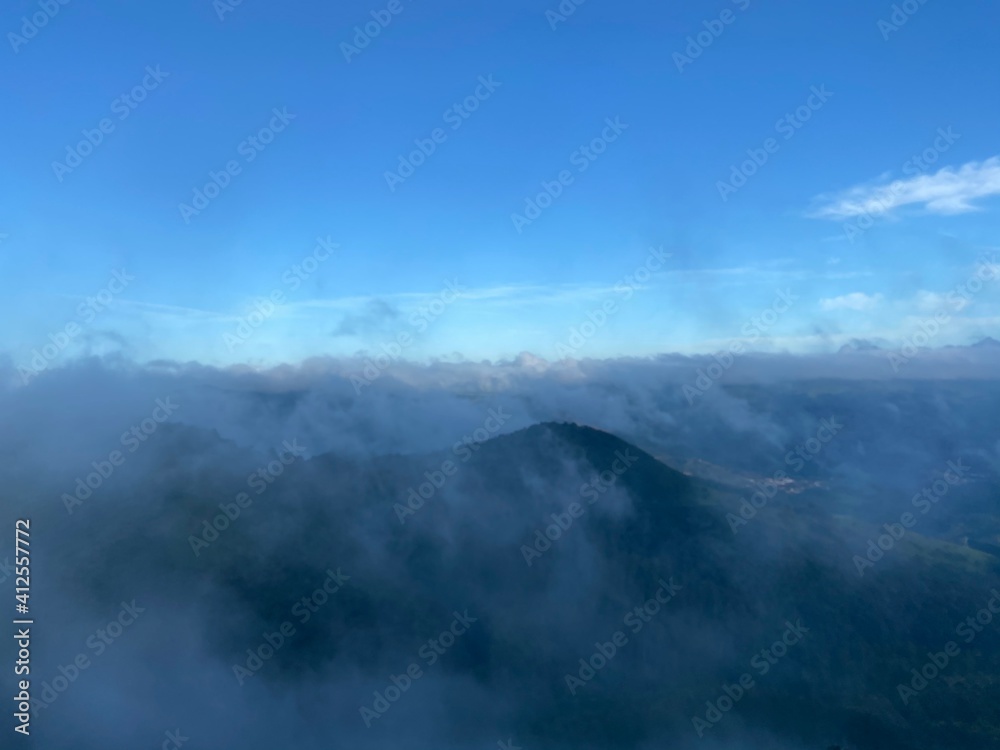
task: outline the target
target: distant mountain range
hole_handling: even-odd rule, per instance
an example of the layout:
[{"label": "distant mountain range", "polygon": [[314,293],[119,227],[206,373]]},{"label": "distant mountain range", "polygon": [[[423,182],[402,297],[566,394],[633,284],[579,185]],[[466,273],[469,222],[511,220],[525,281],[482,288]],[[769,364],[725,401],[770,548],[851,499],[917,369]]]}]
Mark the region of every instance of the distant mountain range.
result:
[{"label": "distant mountain range", "polygon": [[[1000,582],[1000,558],[939,533],[929,522],[903,530],[899,513],[866,517],[820,480],[788,471],[790,481],[686,458],[676,468],[610,433],[569,423],[546,423],[437,454],[352,459],[331,454],[293,461],[196,556],[192,545],[243,489],[251,459],[215,435],[184,427],[170,428],[146,471],[159,479],[138,505],[123,487],[73,519],[88,545],[63,547],[57,568],[63,585],[87,599],[110,605],[124,589],[190,612],[190,636],[223,674],[247,660],[247,650],[280,624],[328,569],[341,569],[352,578],[252,679],[268,688],[259,711],[305,689],[337,694],[337,707],[310,719],[318,736],[357,737],[396,748],[425,746],[407,739],[431,731],[469,747],[487,747],[510,735],[523,748],[739,747],[889,749],[1000,748],[1000,634],[995,624],[962,630],[962,622],[985,610]],[[416,656],[420,646],[463,612],[476,619],[433,663]],[[411,661],[430,677],[413,683],[397,708],[383,697]],[[156,677],[171,690],[184,690],[186,672],[165,662]],[[179,460],[196,450],[202,462]]]},{"label": "distant mountain range", "polygon": [[[839,353],[846,353],[860,351],[878,351],[892,349],[883,344],[881,345],[866,339],[853,339],[845,344],[839,349]],[[968,346],[974,348],[985,348],[1000,347],[1000,342],[992,337],[986,337]],[[966,347],[951,345],[947,345],[943,348],[953,349]]]}]

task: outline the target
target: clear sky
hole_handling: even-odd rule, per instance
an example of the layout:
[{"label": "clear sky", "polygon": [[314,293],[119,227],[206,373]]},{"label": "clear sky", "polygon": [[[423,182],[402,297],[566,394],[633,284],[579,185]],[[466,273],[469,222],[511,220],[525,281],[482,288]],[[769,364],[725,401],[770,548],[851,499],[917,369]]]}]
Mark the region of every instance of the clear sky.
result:
[{"label": "clear sky", "polygon": [[[755,0],[673,3],[414,0],[281,3],[225,0],[17,2],[0,11],[4,173],[0,206],[0,271],[5,281],[0,349],[20,365],[74,323],[56,358],[120,350],[140,361],[165,358],[214,364],[294,362],[313,355],[352,355],[411,334],[405,357],[508,358],[524,351],[549,359],[718,350],[750,331],[753,348],[801,351],[835,347],[854,337],[901,342],[936,312],[949,316],[935,343],[967,343],[1000,330],[999,284],[991,277],[962,301],[948,295],[975,274],[996,277],[1000,197],[1000,48],[996,43],[1000,6],[993,0],[916,2],[895,12],[890,2],[772,3]],[[281,293],[275,309],[238,332],[259,297]],[[558,194],[536,213],[527,204],[545,190]],[[766,327],[751,322],[765,310],[777,310]]]}]

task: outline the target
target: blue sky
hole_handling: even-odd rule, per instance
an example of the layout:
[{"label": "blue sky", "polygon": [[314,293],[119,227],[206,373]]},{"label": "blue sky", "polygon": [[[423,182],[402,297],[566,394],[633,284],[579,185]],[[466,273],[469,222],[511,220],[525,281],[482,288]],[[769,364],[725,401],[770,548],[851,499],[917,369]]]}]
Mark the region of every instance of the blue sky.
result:
[{"label": "blue sky", "polygon": [[[508,358],[526,350],[549,360],[607,302],[615,309],[570,348],[573,357],[599,357],[721,350],[784,291],[796,301],[751,342],[754,349],[800,351],[835,348],[854,336],[899,344],[927,317],[945,308],[950,318],[934,344],[965,343],[999,332],[997,210],[1000,205],[1000,51],[994,42],[1000,7],[987,0],[914,2],[905,23],[892,30],[892,3],[783,4],[747,0],[668,4],[587,0],[558,20],[559,2],[273,2],[246,0],[230,9],[209,0],[152,3],[10,2],[0,16],[5,178],[0,203],[0,269],[6,282],[0,346],[19,365],[73,322],[79,326],[53,360],[120,350],[141,362],[164,358],[213,364],[294,362],[315,355],[354,355],[410,332],[407,358]],[[511,219],[562,173],[561,193],[528,224]],[[195,215],[180,208],[232,162],[226,186]],[[244,337],[234,333],[260,298],[279,290],[283,300]],[[404,180],[386,178],[420,141],[435,148]],[[344,51],[372,16],[392,19],[363,49]],[[750,156],[768,157],[738,189],[719,189]],[[961,305],[948,302],[950,292],[978,272],[989,279]],[[641,284],[619,286],[650,260],[650,247],[669,255]],[[439,300],[448,282],[464,290],[431,315],[414,312]],[[85,130],[102,140],[70,170]],[[114,270],[135,279],[108,292]],[[338,248],[316,261],[317,238]],[[874,213],[869,229],[851,231],[866,210]],[[108,304],[80,311],[101,290]],[[33,35],[23,19],[47,19]],[[311,273],[291,271],[312,255]]]}]

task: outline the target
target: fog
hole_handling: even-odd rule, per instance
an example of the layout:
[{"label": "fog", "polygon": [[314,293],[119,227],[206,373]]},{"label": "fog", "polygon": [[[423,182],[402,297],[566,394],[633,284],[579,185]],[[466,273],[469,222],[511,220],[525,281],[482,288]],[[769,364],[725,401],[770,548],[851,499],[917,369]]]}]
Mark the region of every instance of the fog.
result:
[{"label": "fog", "polygon": [[[580,497],[593,472],[571,448],[524,429],[542,422],[571,422],[611,433],[677,468],[693,458],[762,478],[787,465],[786,453],[814,436],[823,418],[839,418],[845,427],[799,473],[832,489],[869,488],[856,498],[872,518],[891,516],[955,457],[969,461],[977,478],[994,481],[1000,461],[1000,435],[995,424],[997,348],[929,350],[909,363],[906,380],[893,376],[883,352],[862,351],[822,357],[746,355],[691,398],[713,358],[547,362],[526,356],[501,364],[391,364],[362,389],[352,382],[365,361],[322,359],[261,372],[162,362],[144,366],[113,358],[75,361],[23,383],[9,364],[0,372],[5,529],[18,517],[32,519],[34,639],[33,695],[51,703],[35,710],[33,743],[38,748],[159,747],[175,729],[194,747],[331,747],[479,747],[625,747],[801,747],[732,711],[702,741],[690,721],[718,689],[670,693],[671,675],[739,677],[754,653],[745,644],[777,637],[794,611],[769,613],[766,624],[743,625],[757,604],[731,592],[725,614],[705,610],[746,573],[729,573],[717,592],[693,560],[766,560],[792,553],[787,540],[731,535],[720,515],[683,505],[641,523],[665,526],[664,544],[636,572],[606,551],[635,518],[648,518],[649,502],[619,484],[609,488],[557,545],[527,566],[523,545]],[[622,626],[623,615],[652,596],[664,579],[682,588],[579,695],[568,691],[563,677]],[[631,702],[654,685],[665,685],[674,709],[658,716]],[[371,714],[377,699],[414,664],[420,673],[384,713]],[[275,655],[247,674],[248,654],[291,622]],[[442,485],[413,513],[401,512],[409,492],[439,475]],[[321,590],[331,575],[345,577],[314,611],[295,604]],[[455,642],[431,663],[425,645],[447,631]],[[208,530],[222,503],[236,514],[214,538]],[[96,634],[121,616],[118,638]],[[954,503],[975,502],[969,488],[956,492]],[[753,705],[776,710],[760,690]],[[778,673],[766,678],[769,691],[786,680]],[[61,675],[66,689],[42,691]],[[516,432],[524,442],[493,441]],[[0,560],[14,553],[5,541]],[[79,653],[89,665],[72,667]]]}]

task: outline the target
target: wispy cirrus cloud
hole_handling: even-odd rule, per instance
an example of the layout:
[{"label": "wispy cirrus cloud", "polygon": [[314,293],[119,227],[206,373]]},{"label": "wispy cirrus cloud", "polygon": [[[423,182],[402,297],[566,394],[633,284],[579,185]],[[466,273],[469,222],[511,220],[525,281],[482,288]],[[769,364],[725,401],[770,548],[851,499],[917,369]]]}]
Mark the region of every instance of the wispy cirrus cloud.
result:
[{"label": "wispy cirrus cloud", "polygon": [[839,310],[868,311],[872,310],[878,306],[883,300],[883,296],[879,294],[870,295],[860,292],[853,293],[831,298],[825,298],[820,300],[820,308],[826,312]]},{"label": "wispy cirrus cloud", "polygon": [[[140,301],[136,300],[121,299],[114,302],[119,305],[129,310],[136,315],[205,322],[221,322],[226,323],[238,320],[238,316],[234,314],[229,314],[189,307]],[[82,297],[71,297],[75,299],[85,299]]]},{"label": "wispy cirrus cloud", "polygon": [[932,174],[923,174],[906,179],[885,183],[859,185],[835,194],[816,197],[817,207],[808,215],[814,218],[838,220],[867,215],[886,215],[906,205],[922,206],[928,212],[943,215],[954,215],[982,210],[974,201],[990,196],[1000,195],[1000,155],[981,162],[970,162],[958,167],[945,167]]}]

